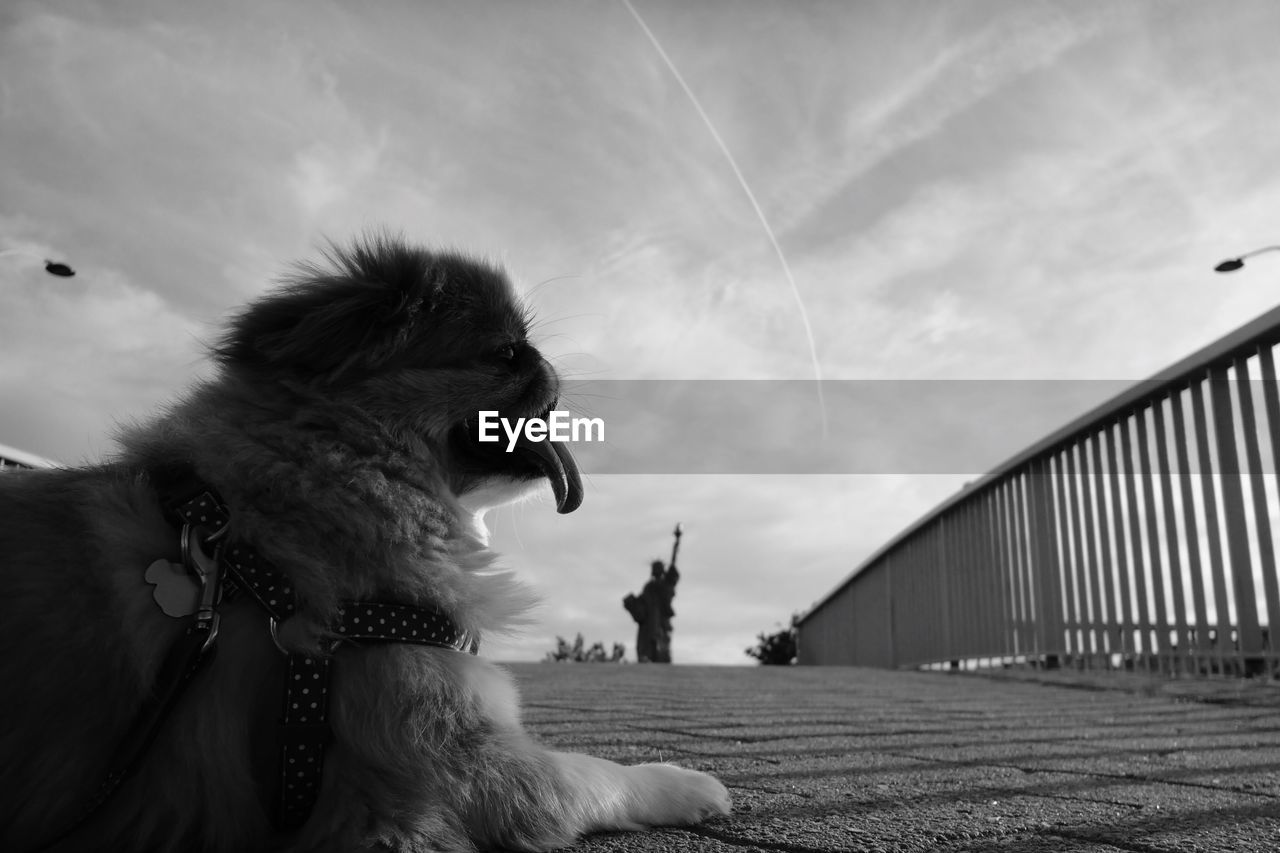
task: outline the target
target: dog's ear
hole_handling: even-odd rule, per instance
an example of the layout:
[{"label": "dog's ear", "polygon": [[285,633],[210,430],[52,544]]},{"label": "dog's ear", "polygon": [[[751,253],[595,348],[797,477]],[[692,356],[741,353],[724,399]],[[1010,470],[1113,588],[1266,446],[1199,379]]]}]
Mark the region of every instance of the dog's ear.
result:
[{"label": "dog's ear", "polygon": [[331,247],[328,255],[333,267],[300,266],[281,289],[258,300],[233,319],[212,354],[225,367],[266,371],[297,372],[330,380],[338,379],[352,367],[377,365],[393,355],[411,335],[416,322],[425,311],[429,314],[438,283],[432,281],[432,258],[428,253],[383,239],[361,243],[348,250]]}]

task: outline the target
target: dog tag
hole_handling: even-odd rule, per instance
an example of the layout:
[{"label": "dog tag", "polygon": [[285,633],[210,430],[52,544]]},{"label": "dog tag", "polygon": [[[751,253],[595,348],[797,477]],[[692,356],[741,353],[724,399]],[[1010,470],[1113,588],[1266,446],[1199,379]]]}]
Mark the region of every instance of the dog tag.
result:
[{"label": "dog tag", "polygon": [[182,564],[160,559],[152,563],[146,571],[144,577],[147,582],[154,585],[153,596],[156,602],[165,614],[172,617],[181,617],[193,614],[197,610],[200,589],[199,585]]}]

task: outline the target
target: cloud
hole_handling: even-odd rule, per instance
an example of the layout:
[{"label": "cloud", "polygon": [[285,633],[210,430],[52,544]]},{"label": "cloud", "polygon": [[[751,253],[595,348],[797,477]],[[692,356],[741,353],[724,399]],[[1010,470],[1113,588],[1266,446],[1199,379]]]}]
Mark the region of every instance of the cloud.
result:
[{"label": "cloud", "polygon": [[[798,160],[784,170],[786,192],[779,197],[778,225],[788,246],[838,238],[834,231],[853,208],[871,211],[886,201],[884,190],[907,190],[941,171],[962,175],[973,152],[958,149],[943,137],[959,119],[980,115],[992,117],[987,127],[995,125],[1003,96],[1029,77],[1065,62],[1070,53],[1096,36],[1110,12],[1064,16],[1049,7],[1022,7],[986,19],[979,27],[964,26],[951,18],[964,12],[943,13],[943,23],[922,34],[896,41],[890,34],[876,30],[868,34],[877,39],[889,38],[900,50],[881,58],[883,67],[850,69],[877,79],[891,76],[895,84],[858,93],[858,99],[826,104],[823,108],[845,119],[839,134],[828,139],[820,170],[813,168],[814,159]],[[931,153],[935,145],[946,146],[950,156],[942,159]],[[988,146],[994,154],[1001,146]]]},{"label": "cloud", "polygon": [[313,142],[295,154],[293,167],[286,180],[296,197],[305,217],[312,220],[327,208],[347,201],[351,195],[365,186],[377,170],[387,147],[387,136],[384,130],[377,140],[369,140],[343,151],[329,142]]}]

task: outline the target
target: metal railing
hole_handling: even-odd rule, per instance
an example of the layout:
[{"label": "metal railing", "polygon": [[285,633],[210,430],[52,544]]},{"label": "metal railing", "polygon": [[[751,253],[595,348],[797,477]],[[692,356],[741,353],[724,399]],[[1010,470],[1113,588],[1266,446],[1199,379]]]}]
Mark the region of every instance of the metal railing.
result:
[{"label": "metal railing", "polygon": [[1280,650],[1271,627],[1280,614],[1276,543],[1280,512],[1275,460],[1280,457],[1280,404],[1274,350],[1280,339],[1280,307],[1079,418],[966,487],[878,550],[799,621],[799,663],[891,667],[960,667],[1024,662],[1052,667],[1138,668],[1171,673],[1280,676]]},{"label": "metal railing", "polygon": [[58,467],[57,463],[43,457],[0,444],[0,471],[22,469]]}]

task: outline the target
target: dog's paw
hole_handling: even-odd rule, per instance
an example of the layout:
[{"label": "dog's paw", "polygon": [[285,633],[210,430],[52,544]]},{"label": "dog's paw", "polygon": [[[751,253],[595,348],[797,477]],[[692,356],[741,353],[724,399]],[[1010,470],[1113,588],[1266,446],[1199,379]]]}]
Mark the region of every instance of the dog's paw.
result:
[{"label": "dog's paw", "polygon": [[634,790],[640,805],[639,813],[633,815],[637,821],[648,826],[673,826],[697,824],[710,817],[729,814],[731,809],[730,795],[724,785],[710,775],[668,764],[645,764],[628,768],[633,775]]}]

